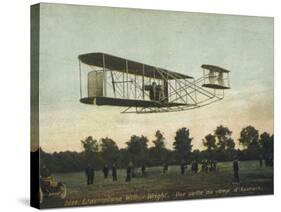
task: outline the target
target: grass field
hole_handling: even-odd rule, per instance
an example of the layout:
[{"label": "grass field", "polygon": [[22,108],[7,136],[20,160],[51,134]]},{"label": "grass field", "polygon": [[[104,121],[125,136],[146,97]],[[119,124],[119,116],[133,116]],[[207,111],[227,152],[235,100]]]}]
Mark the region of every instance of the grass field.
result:
[{"label": "grass field", "polygon": [[[67,198],[63,205],[66,206],[121,203],[149,201],[169,200],[202,198],[221,197],[245,195],[273,194],[273,167],[259,167],[259,161],[241,161],[239,165],[240,184],[233,184],[232,162],[217,163],[217,172],[192,174],[189,165],[188,170],[184,176],[180,175],[180,166],[169,166],[169,172],[165,175],[162,174],[162,167],[150,167],[146,168],[147,176],[134,178],[128,183],[125,182],[126,170],[122,169],[118,170],[118,182],[113,182],[110,174],[109,179],[104,179],[101,171],[96,171],[93,185],[86,185],[85,175],[83,172],[62,174],[54,174],[57,180],[61,181],[66,184],[67,190]],[[50,202],[44,207],[53,207]]]}]

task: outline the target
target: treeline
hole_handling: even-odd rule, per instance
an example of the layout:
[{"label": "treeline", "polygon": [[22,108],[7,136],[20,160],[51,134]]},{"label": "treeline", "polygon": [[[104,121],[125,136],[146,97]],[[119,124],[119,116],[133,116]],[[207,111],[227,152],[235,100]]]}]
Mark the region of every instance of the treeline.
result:
[{"label": "treeline", "polygon": [[266,132],[261,134],[252,126],[248,126],[242,129],[240,133],[239,144],[243,147],[242,150],[235,148],[235,143],[232,137],[232,131],[228,128],[221,125],[216,128],[213,133],[208,134],[202,139],[202,143],[205,149],[201,151],[197,149],[193,150],[192,145],[193,138],[191,137],[190,130],[184,127],[177,130],[173,143],[173,149],[167,149],[165,144],[166,140],[163,133],[157,130],[155,134],[155,138],[152,140],[153,146],[149,148],[148,145],[149,141],[147,137],[143,136],[132,135],[125,148],[119,148],[114,140],[108,137],[97,140],[91,136],[89,136],[80,141],[83,148],[83,152],[75,152],[67,151],[61,152],[47,153],[40,149],[40,162],[45,164],[51,172],[68,172],[83,171],[88,164],[93,165],[96,169],[100,169],[106,164],[109,166],[115,165],[120,168],[124,168],[128,166],[129,162],[133,163],[135,167],[139,167],[144,164],[147,166],[154,166],[163,165],[163,163],[174,164],[178,164],[182,161],[190,162],[194,160],[200,161],[205,160],[227,161],[235,159],[244,160],[249,160],[264,159],[266,166],[273,162],[273,144],[274,136]]}]

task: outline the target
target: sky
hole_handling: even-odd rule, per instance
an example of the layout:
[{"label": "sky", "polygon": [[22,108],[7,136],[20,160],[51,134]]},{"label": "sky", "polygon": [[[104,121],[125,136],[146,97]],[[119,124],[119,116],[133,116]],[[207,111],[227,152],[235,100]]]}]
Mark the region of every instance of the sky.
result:
[{"label": "sky", "polygon": [[[158,129],[164,133],[167,148],[172,148],[176,130],[182,127],[189,127],[192,138],[193,149],[203,149],[202,140],[207,133],[211,133],[220,125],[228,126],[233,133],[232,136],[237,144],[241,129],[249,125],[254,126],[261,133],[265,131],[273,134],[273,75],[273,18],[179,12],[80,6],[53,4],[41,4],[40,15],[40,77],[39,81],[40,103],[40,145],[46,152],[65,151],[82,151],[81,141],[88,136],[92,136],[98,140],[103,137],[109,137],[114,139],[119,147],[124,147],[132,134],[148,136],[151,145],[155,133]],[[226,91],[224,100],[198,109],[180,112],[149,114],[121,114],[122,108],[117,107],[85,105],[79,102],[79,80],[78,55],[91,52],[102,52],[118,56],[167,69],[192,76],[196,79],[202,76],[201,64],[210,64],[220,66],[230,70],[230,83],[231,89]]]}]

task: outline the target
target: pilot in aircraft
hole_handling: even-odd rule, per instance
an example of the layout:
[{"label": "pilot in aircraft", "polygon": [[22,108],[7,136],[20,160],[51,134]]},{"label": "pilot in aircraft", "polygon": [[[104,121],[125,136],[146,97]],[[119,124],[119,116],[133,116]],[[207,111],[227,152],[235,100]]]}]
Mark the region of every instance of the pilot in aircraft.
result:
[{"label": "pilot in aircraft", "polygon": [[157,86],[156,82],[152,82],[152,84],[150,88],[150,99],[152,100],[156,100],[156,95],[157,97],[156,93],[157,95]]},{"label": "pilot in aircraft", "polygon": [[145,86],[145,90],[148,90],[149,92],[149,94],[150,100],[159,101],[164,98],[165,94],[164,96],[164,90],[162,85],[158,85],[156,84],[158,83],[154,82],[153,81],[151,85]]}]

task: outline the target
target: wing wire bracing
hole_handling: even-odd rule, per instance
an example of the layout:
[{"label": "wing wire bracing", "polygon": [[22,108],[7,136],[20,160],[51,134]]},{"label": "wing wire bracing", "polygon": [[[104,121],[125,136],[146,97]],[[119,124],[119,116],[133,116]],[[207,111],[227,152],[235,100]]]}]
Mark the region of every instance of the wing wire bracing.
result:
[{"label": "wing wire bracing", "polygon": [[[166,97],[160,101],[161,107],[145,107],[139,108],[137,107],[133,109],[132,107],[127,108],[121,113],[152,113],[169,112],[173,112],[184,111],[206,106],[218,101],[222,100],[224,96],[224,92],[222,89],[222,93],[223,94],[219,95],[214,88],[212,93],[208,90],[199,86],[199,84],[203,82],[205,76],[197,79],[192,82],[187,79],[179,79],[178,76],[173,77],[173,75],[169,73],[166,73],[160,69],[158,69],[159,74],[163,77],[163,79],[168,81],[168,84],[172,91],[168,94],[170,95]],[[176,103],[180,101],[182,105],[172,107],[166,106],[163,102],[167,99],[172,99],[169,103]],[[175,80],[175,85],[170,82],[171,78]],[[169,75],[170,81],[165,76],[165,74]],[[191,101],[193,102],[189,104],[188,100]],[[171,97],[175,96],[177,97],[173,99]],[[184,94],[181,94],[183,90]]]}]

